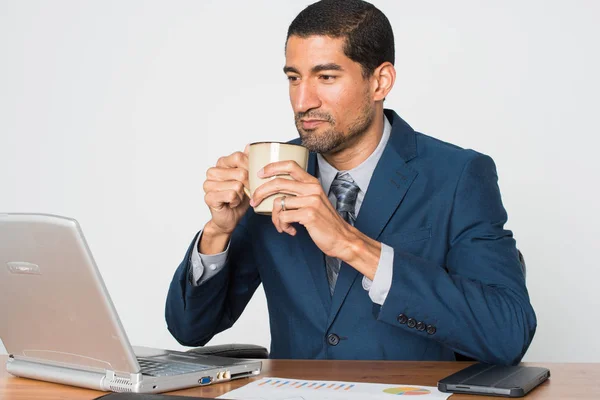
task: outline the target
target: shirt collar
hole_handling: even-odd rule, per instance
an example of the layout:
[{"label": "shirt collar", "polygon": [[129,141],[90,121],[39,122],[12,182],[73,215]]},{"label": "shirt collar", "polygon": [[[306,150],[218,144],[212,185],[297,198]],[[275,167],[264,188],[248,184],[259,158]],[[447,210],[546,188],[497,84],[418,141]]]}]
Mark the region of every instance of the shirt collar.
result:
[{"label": "shirt collar", "polygon": [[[391,133],[392,127],[386,116],[384,114],[384,127],[382,137],[378,145],[371,155],[363,162],[351,170],[347,171],[358,186],[361,192],[365,193],[369,185],[370,181],[378,162],[389,139]],[[332,183],[339,171],[329,164],[321,154],[317,154],[317,158],[319,174],[319,179],[325,193],[328,194]]]}]

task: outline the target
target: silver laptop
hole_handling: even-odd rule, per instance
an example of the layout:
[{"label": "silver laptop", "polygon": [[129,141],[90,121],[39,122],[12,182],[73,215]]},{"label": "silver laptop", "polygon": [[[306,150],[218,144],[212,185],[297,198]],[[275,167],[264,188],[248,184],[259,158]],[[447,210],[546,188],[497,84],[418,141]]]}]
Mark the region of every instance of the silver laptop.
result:
[{"label": "silver laptop", "polygon": [[9,354],[6,369],[13,375],[105,391],[150,393],[168,391],[230,380],[260,374],[261,361],[233,359],[182,352],[131,346],[77,221],[62,217],[38,214],[0,214],[0,336]]}]

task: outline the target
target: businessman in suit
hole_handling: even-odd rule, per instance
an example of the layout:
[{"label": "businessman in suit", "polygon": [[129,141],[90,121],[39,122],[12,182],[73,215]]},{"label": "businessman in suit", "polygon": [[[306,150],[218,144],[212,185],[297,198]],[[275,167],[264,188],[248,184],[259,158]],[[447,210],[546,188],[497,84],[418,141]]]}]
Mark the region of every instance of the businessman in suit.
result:
[{"label": "businessman in suit", "polygon": [[[534,335],[536,322],[512,233],[504,228],[507,217],[501,200],[494,163],[490,157],[443,142],[415,131],[393,111],[382,106],[395,81],[393,32],[387,17],[371,4],[355,0],[324,0],[307,7],[294,19],[287,33],[285,73],[289,80],[289,94],[300,138],[295,140],[311,150],[307,172],[292,162],[271,163],[258,173],[262,178],[288,173],[294,180],[275,178],[257,189],[250,200],[242,189],[248,185],[247,154],[241,151],[220,159],[208,172],[204,187],[212,218],[193,240],[170,285],[166,308],[167,325],[175,338],[184,345],[201,346],[236,322],[260,283],[264,286],[269,308],[272,358],[426,360],[455,360],[455,352],[487,363],[514,364],[522,358]],[[251,206],[276,193],[294,194],[276,198],[271,216],[255,214]]]}]

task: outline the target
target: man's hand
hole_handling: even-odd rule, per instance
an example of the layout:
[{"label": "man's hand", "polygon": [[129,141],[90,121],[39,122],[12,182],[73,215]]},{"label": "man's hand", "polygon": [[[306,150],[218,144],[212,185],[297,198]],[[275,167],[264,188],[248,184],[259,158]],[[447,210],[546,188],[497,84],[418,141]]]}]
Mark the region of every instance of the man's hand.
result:
[{"label": "man's hand", "polygon": [[259,178],[266,178],[278,175],[288,174],[294,179],[276,178],[265,183],[255,190],[250,204],[255,206],[269,196],[279,193],[287,193],[295,196],[285,196],[285,211],[281,206],[281,197],[275,199],[272,212],[272,221],[278,232],[285,232],[293,236],[297,232],[291,223],[298,223],[304,226],[314,242],[322,252],[331,257],[337,258],[351,265],[370,279],[374,277],[381,251],[381,244],[363,234],[343,219],[333,206],[324,192],[318,179],[305,172],[295,161],[283,161],[269,164],[259,172]]},{"label": "man's hand", "polygon": [[209,168],[206,174],[207,178],[203,185],[205,193],[205,202],[209,207],[212,217],[210,221],[205,226],[199,246],[199,252],[203,254],[217,254],[225,249],[233,231],[249,207],[249,200],[244,191],[244,187],[248,187],[248,145],[244,152],[237,152],[219,159],[215,167]]}]

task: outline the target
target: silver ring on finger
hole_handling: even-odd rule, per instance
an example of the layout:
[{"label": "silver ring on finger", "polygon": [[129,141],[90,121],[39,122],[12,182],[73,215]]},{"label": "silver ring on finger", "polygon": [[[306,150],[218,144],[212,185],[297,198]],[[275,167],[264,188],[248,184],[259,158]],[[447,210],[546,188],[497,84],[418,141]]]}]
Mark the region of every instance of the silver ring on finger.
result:
[{"label": "silver ring on finger", "polygon": [[285,200],[286,196],[285,195],[281,197],[280,203],[281,207],[281,211],[286,211]]}]

